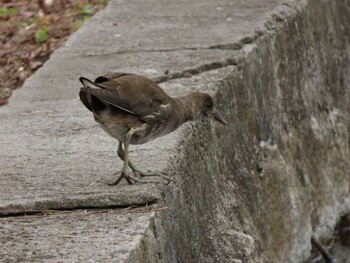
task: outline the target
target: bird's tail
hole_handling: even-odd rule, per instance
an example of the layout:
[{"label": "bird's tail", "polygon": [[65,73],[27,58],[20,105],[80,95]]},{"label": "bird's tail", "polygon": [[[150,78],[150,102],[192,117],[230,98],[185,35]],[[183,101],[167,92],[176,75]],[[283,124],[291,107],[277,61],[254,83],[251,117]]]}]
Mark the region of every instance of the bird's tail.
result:
[{"label": "bird's tail", "polygon": [[101,87],[99,85],[84,77],[80,77],[79,79],[80,81],[84,86],[85,87],[93,89],[101,89]]}]

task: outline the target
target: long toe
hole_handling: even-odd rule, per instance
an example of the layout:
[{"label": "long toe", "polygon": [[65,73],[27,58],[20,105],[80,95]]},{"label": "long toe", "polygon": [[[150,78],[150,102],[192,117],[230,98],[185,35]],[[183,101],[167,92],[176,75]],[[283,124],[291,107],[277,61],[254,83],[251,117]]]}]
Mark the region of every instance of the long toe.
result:
[{"label": "long toe", "polygon": [[[161,181],[159,180],[149,180],[145,179],[147,180],[140,179],[140,177],[136,177],[129,175],[129,178],[134,181],[136,182],[145,183],[161,183]],[[136,172],[135,174],[137,174]]]},{"label": "long toe", "polygon": [[123,172],[117,172],[119,173],[115,173],[117,174],[121,173],[120,174],[117,180],[111,183],[107,183],[107,185],[112,186],[114,186],[118,184],[122,181],[123,177],[128,183],[128,184],[132,184],[132,182],[130,178],[130,176]]},{"label": "long toe", "polygon": [[145,171],[136,171],[134,172],[138,174],[142,177],[151,176],[157,176],[163,178],[169,182],[174,182],[176,181],[172,178],[166,175],[160,171],[155,171],[147,170]]}]

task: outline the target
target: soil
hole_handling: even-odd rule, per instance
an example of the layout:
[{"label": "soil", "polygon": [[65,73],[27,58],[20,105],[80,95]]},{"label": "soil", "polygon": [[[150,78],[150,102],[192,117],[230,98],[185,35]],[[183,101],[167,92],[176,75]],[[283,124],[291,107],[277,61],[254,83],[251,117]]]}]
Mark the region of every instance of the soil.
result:
[{"label": "soil", "polygon": [[70,35],[79,28],[95,13],[106,5],[107,0],[39,0],[35,1],[25,0],[0,0],[0,106],[7,103],[14,89],[19,88],[25,80],[39,68],[49,59],[51,53],[65,42]]}]

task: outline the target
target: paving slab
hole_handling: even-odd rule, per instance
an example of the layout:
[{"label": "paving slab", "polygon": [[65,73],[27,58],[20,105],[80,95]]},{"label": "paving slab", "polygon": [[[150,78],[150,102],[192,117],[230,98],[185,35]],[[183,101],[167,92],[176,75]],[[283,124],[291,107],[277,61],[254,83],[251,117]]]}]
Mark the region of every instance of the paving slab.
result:
[{"label": "paving slab", "polygon": [[[158,77],[164,75],[164,71],[176,72],[224,60],[233,56],[235,50],[210,49],[211,46],[238,42],[247,35],[251,35],[263,25],[267,15],[280,1],[270,1],[256,6],[256,1],[204,1],[198,2],[172,1],[153,1],[138,2],[140,1],[111,1],[106,8],[95,16],[81,29],[72,36],[63,47],[55,51],[48,62],[23,84],[23,88],[16,92],[8,105],[0,108],[1,129],[0,144],[1,189],[6,189],[0,193],[0,209],[14,208],[19,209],[54,208],[104,205],[126,205],[153,202],[161,196],[155,185],[128,185],[122,184],[116,188],[107,187],[105,183],[114,178],[113,174],[122,164],[116,153],[116,141],[103,133],[78,98],[79,85],[78,76],[94,77],[107,72],[116,71],[134,72],[151,77]],[[173,156],[176,143],[179,137],[179,131],[148,144],[132,148],[138,152],[147,154],[146,158],[142,156],[136,157],[136,163],[153,166],[161,170],[166,168],[170,156]],[[179,95],[184,92],[181,88],[172,90],[172,95]],[[77,200],[74,206],[70,200]]]},{"label": "paving slab", "polygon": [[20,218],[0,218],[1,246],[1,261],[4,262],[114,262],[122,262],[128,259],[130,251],[137,247],[150,223],[149,218],[155,212],[133,213],[127,213],[127,211],[112,211],[95,212],[93,211],[78,211],[62,213],[56,213],[44,216],[33,215]]}]

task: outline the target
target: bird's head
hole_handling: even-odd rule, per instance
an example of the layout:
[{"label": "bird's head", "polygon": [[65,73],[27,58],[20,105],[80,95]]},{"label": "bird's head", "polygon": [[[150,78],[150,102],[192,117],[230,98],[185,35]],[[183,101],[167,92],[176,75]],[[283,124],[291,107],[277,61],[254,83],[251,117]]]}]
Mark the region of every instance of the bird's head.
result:
[{"label": "bird's head", "polygon": [[202,120],[207,119],[213,119],[225,125],[227,125],[226,121],[218,110],[215,109],[213,100],[211,96],[205,93],[197,92],[195,92],[191,94],[193,97],[195,112],[195,118],[198,119]]}]

